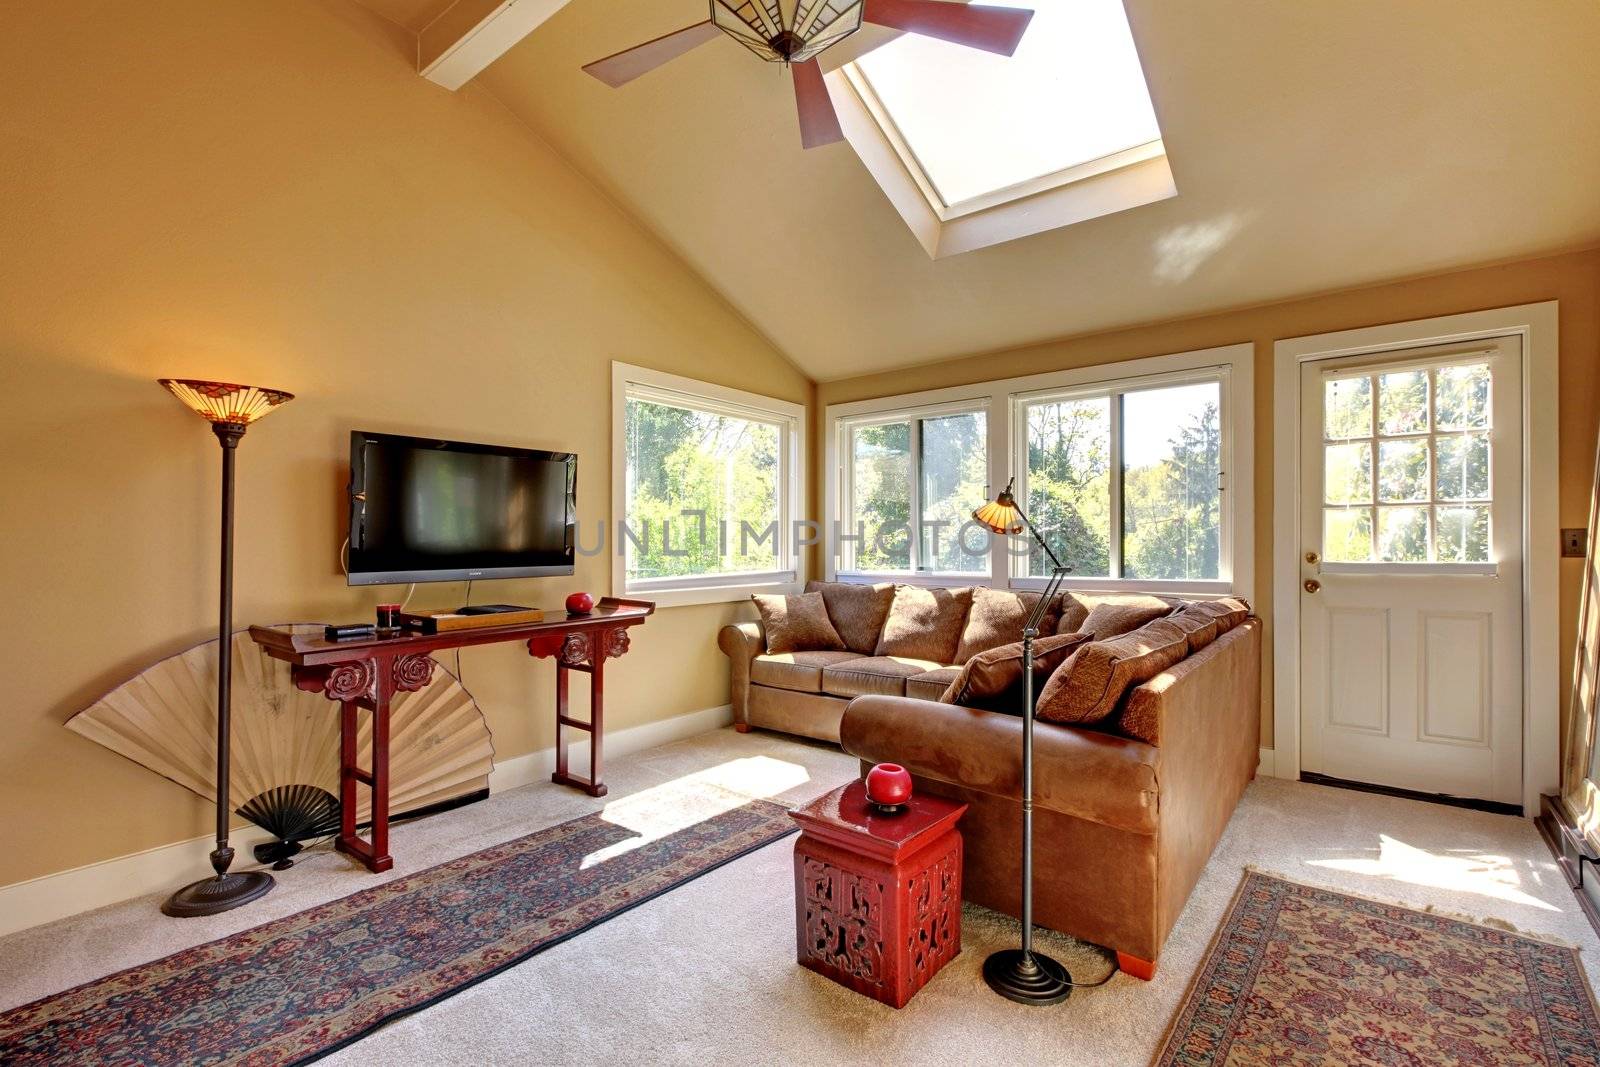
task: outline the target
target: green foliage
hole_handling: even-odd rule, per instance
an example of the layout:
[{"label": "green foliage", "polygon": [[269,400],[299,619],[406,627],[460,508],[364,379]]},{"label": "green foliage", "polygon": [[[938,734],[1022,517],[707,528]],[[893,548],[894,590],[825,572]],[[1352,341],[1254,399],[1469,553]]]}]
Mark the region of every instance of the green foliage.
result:
[{"label": "green foliage", "polygon": [[1220,572],[1220,422],[1217,404],[1209,403],[1170,439],[1168,456],[1156,464],[1125,471],[1123,495],[1125,577],[1187,580],[1217,578]]}]

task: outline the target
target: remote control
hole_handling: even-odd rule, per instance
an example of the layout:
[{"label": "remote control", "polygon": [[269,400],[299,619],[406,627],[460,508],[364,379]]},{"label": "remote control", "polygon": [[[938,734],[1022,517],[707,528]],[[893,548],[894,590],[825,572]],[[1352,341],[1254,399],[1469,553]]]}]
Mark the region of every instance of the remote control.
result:
[{"label": "remote control", "polygon": [[325,638],[333,641],[375,636],[376,628],[373,624],[353,624],[329,625],[325,627]]}]

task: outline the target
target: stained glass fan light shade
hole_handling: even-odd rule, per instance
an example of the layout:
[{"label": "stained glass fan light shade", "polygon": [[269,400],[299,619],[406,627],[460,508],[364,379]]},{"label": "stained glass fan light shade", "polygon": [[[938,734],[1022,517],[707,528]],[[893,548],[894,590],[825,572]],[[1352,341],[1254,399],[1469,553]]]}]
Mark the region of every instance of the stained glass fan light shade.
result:
[{"label": "stained glass fan light shade", "polygon": [[245,385],[193,379],[159,379],[160,384],[199,415],[211,422],[244,426],[253,423],[281,404],[293,399],[293,395],[284,391]]},{"label": "stained glass fan light shade", "polygon": [[863,0],[743,0],[711,0],[711,23],[768,62],[798,63],[806,61],[859,28],[863,19]]}]

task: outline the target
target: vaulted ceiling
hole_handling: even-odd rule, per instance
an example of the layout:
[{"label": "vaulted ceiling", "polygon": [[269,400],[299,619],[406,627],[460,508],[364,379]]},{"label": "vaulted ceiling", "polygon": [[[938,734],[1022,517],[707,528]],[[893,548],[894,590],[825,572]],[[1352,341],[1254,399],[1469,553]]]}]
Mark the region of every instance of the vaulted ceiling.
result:
[{"label": "vaulted ceiling", "polygon": [[[939,261],[928,257],[847,143],[801,151],[788,78],[730,41],[716,40],[618,90],[581,73],[582,64],[705,18],[705,0],[571,0],[477,78],[654,231],[810,375],[824,380],[1053,338],[1600,243],[1600,5],[1593,0],[1405,0],[1299,3],[1282,0],[1125,0],[1179,191],[1176,198]],[[367,0],[370,6],[415,32],[446,5],[437,0]],[[868,28],[847,43],[853,53],[889,39],[886,31]]]}]

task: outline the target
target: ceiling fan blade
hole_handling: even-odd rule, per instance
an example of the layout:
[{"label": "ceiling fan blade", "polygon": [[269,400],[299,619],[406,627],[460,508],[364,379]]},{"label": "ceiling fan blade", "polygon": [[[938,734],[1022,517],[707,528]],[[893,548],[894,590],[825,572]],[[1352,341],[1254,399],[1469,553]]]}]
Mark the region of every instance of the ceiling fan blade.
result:
[{"label": "ceiling fan blade", "polygon": [[844,137],[821,71],[814,58],[791,66],[803,148],[807,149],[841,141]]},{"label": "ceiling fan blade", "polygon": [[581,69],[612,87],[618,87],[688,52],[694,48],[720,35],[721,31],[708,20],[665,35],[588,64]]},{"label": "ceiling fan blade", "polygon": [[865,0],[863,19],[869,22],[1007,56],[1013,55],[1035,12],[1026,9],[982,6],[944,0]]}]

